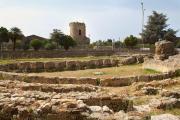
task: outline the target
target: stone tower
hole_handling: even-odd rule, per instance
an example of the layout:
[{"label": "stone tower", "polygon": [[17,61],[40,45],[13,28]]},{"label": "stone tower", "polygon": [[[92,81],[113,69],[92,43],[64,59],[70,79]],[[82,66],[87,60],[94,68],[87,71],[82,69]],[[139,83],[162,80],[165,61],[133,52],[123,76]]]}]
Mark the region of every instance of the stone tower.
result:
[{"label": "stone tower", "polygon": [[85,23],[75,22],[73,22],[69,24],[70,28],[70,36],[75,40],[76,40],[78,46],[90,45],[88,44],[90,44],[90,40],[86,35],[86,27]]}]

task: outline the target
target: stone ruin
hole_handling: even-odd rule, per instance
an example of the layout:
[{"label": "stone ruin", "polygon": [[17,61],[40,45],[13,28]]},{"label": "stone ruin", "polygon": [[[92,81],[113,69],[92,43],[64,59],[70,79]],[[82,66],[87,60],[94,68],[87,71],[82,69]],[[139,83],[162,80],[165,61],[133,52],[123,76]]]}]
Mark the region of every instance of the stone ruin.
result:
[{"label": "stone ruin", "polygon": [[180,67],[179,61],[180,59],[180,54],[177,53],[174,47],[174,44],[172,42],[168,41],[160,41],[155,44],[156,48],[155,49],[155,54],[154,59],[148,59],[144,62],[143,67],[143,68],[147,69],[158,70],[156,71],[166,72],[175,71],[179,71]]},{"label": "stone ruin", "polygon": [[163,40],[165,41],[160,41],[155,44],[155,48],[156,46],[155,51],[155,59],[160,60],[164,60],[169,58],[169,56],[175,55],[175,52],[174,43],[169,41]]}]

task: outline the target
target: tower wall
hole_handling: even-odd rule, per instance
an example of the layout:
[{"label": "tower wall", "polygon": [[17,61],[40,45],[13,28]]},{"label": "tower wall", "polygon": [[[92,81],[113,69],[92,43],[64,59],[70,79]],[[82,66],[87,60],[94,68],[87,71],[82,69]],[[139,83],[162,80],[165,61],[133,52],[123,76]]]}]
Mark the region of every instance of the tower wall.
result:
[{"label": "tower wall", "polygon": [[86,45],[90,43],[89,39],[86,37],[86,25],[83,23],[75,22],[71,22],[69,26],[70,26],[70,35],[75,41],[76,39],[77,44],[80,45]]}]

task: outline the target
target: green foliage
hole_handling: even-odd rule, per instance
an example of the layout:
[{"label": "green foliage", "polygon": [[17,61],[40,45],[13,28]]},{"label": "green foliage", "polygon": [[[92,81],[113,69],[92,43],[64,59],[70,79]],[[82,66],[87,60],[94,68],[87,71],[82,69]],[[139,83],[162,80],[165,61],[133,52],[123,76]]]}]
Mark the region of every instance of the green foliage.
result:
[{"label": "green foliage", "polygon": [[11,41],[12,39],[13,45],[13,49],[15,52],[16,46],[16,42],[17,40],[21,40],[23,38],[23,34],[21,30],[19,28],[15,27],[11,28],[9,35],[10,35],[10,37]]},{"label": "green foliage", "polygon": [[24,51],[30,49],[30,41],[28,40],[24,40],[21,45],[21,47]]},{"label": "green foliage", "polygon": [[180,48],[180,40],[177,40],[176,45],[177,48]]},{"label": "green foliage", "polygon": [[45,49],[48,50],[54,50],[56,48],[55,44],[51,42],[47,42],[44,46]]},{"label": "green foliage", "polygon": [[63,35],[60,39],[60,45],[64,47],[65,50],[67,50],[71,47],[77,46],[76,45],[75,39],[74,41],[72,37],[67,35]]},{"label": "green foliage", "polygon": [[144,31],[143,29],[143,33],[141,33],[143,40],[146,43],[153,44],[159,40],[168,39],[166,40],[174,41],[174,39],[176,35],[177,31],[175,31],[172,29],[167,29],[168,25],[167,24],[167,20],[168,20],[167,16],[161,13],[157,13],[156,11],[153,11],[153,14],[150,16],[149,17],[147,25],[146,24]]},{"label": "green foliage", "polygon": [[176,42],[177,39],[176,34],[178,31],[174,31],[173,29],[169,29],[165,32],[164,36],[164,40],[167,40],[172,42]]},{"label": "green foliage", "polygon": [[31,48],[32,46],[34,50],[37,51],[44,46],[43,45],[43,44],[41,40],[40,40],[34,39],[36,40],[33,40],[30,42]]},{"label": "green foliage", "polygon": [[9,37],[8,30],[6,28],[2,27],[0,29],[0,43],[4,42],[8,42],[9,41]]},{"label": "green foliage", "polygon": [[133,47],[137,45],[138,41],[138,39],[132,35],[128,36],[130,37],[125,38],[124,42],[125,46],[132,48]]},{"label": "green foliage", "polygon": [[115,48],[119,48],[124,46],[124,45],[121,41],[117,41],[115,43],[114,42]]},{"label": "green foliage", "polygon": [[103,40],[99,40],[93,43],[92,42],[92,46],[112,46],[112,41],[114,40],[110,39],[108,39],[104,41]]},{"label": "green foliage", "polygon": [[161,72],[151,69],[145,69],[144,73],[145,71],[145,74],[154,74],[161,73]]},{"label": "green foliage", "polygon": [[62,30],[54,29],[53,28],[53,32],[50,34],[50,38],[55,44],[56,42],[56,47],[58,48],[60,44],[61,38],[61,37],[65,35],[60,31]]},{"label": "green foliage", "polygon": [[0,48],[3,48],[1,47],[3,42],[8,42],[9,41],[9,37],[8,30],[6,28],[2,27],[0,29]]}]

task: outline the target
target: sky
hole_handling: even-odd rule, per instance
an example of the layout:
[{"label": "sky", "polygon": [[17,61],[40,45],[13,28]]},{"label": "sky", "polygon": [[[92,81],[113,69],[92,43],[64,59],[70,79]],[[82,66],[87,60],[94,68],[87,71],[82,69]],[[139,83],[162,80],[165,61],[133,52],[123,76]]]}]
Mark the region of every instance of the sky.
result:
[{"label": "sky", "polygon": [[[0,26],[6,27],[9,29],[15,26],[20,28],[26,36],[33,34],[48,38],[53,29],[58,29],[62,30],[65,34],[69,34],[69,23],[74,21],[85,22],[87,29],[87,36],[91,38],[92,41],[100,40],[104,40],[109,38],[118,40],[119,39],[123,40],[126,37],[132,34],[133,35],[138,36],[141,31],[142,27],[142,21],[141,0],[0,0]],[[170,27],[176,30],[180,30],[180,0],[144,0],[145,12],[145,23],[149,15],[151,15],[153,10],[166,14],[169,18],[168,23]],[[180,32],[178,32],[176,36],[180,36]]]}]

